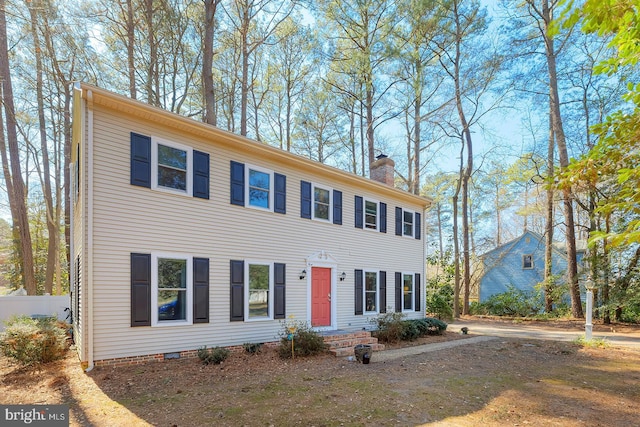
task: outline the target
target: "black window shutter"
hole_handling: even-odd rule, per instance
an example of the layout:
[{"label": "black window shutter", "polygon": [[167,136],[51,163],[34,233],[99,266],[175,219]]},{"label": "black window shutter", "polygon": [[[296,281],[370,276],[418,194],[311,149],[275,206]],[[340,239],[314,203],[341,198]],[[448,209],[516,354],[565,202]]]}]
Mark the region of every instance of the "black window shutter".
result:
[{"label": "black window shutter", "polygon": [[402,312],[402,289],[403,291],[402,284],[402,273],[396,271],[395,276],[395,311],[398,312]]},{"label": "black window shutter", "polygon": [[193,153],[193,197],[205,199],[209,199],[209,174],[210,164],[209,155],[210,154],[194,150]]},{"label": "black window shutter", "polygon": [[231,260],[230,263],[230,293],[230,321],[244,321],[244,261],[238,260]]},{"label": "black window shutter", "polygon": [[387,207],[386,203],[380,202],[379,205],[379,211],[380,209],[379,217],[380,215],[379,222],[379,228],[380,232],[385,233],[387,232]]},{"label": "black window shutter", "polygon": [[311,183],[305,181],[301,181],[301,214],[300,214],[302,218],[311,219],[311,208],[312,204],[311,195]]},{"label": "black window shutter", "polygon": [[233,161],[231,161],[230,164],[231,175],[230,179],[231,183],[230,194],[230,203],[235,205],[244,206],[245,204],[244,195],[245,197],[244,179],[245,171],[244,164]]},{"label": "black window shutter", "polygon": [[395,211],[395,234],[399,236],[402,236],[403,232],[403,212],[402,208],[396,206]]},{"label": "black window shutter", "polygon": [[274,212],[284,214],[286,214],[286,176],[274,172]]},{"label": "black window shutter", "polygon": [[285,264],[279,263],[274,263],[274,319],[284,319],[286,316],[286,273]]},{"label": "black window shutter", "polygon": [[337,225],[342,225],[342,192],[337,190],[333,190],[333,223]]},{"label": "black window shutter", "polygon": [[415,311],[417,312],[421,311],[421,302],[422,298],[421,291],[421,276],[420,272],[415,274],[414,283],[414,290],[415,302],[414,307],[415,305]]},{"label": "black window shutter", "polygon": [[363,315],[363,270],[354,270],[355,292],[355,315]]},{"label": "black window shutter", "polygon": [[130,137],[130,164],[130,184],[149,188],[151,187],[151,137],[138,134],[131,132]]},{"label": "black window shutter", "polygon": [[209,258],[193,258],[193,323],[209,323]]},{"label": "black window shutter", "polygon": [[363,228],[363,198],[360,196],[355,196],[355,227],[358,228]]},{"label": "black window shutter", "polygon": [[151,254],[145,254],[131,253],[131,260],[130,264],[131,272],[131,327],[144,326],[151,326]]},{"label": "black window shutter", "polygon": [[382,313],[386,313],[386,302],[387,298],[386,287],[386,271],[380,271],[379,274],[380,282],[379,286],[380,290],[379,300],[380,298],[379,305],[379,312]]},{"label": "black window shutter", "polygon": [[415,239],[421,240],[421,214],[416,212],[415,215],[415,222],[414,226],[415,230]]}]

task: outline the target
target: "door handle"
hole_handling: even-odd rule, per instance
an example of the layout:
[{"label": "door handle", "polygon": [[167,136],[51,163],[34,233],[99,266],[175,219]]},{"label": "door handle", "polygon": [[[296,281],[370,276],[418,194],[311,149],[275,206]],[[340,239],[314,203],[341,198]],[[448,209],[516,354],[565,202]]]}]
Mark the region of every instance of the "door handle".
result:
[{"label": "door handle", "polygon": [[328,297],[328,301],[331,301],[331,295],[329,292]]}]

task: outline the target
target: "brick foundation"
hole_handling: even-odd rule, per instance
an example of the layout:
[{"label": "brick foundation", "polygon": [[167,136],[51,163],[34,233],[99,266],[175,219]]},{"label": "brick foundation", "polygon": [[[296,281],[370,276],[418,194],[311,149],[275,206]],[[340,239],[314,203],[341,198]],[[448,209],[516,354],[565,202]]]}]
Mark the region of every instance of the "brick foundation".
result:
[{"label": "brick foundation", "polygon": [[[145,364],[151,362],[164,362],[171,359],[165,358],[165,354],[178,354],[180,359],[192,359],[197,358],[197,350],[183,350],[185,351],[162,353],[148,355],[134,356],[119,358],[97,360],[93,363],[95,367],[117,367],[137,365]],[[225,347],[233,353],[238,353],[246,351],[242,345]],[[266,343],[263,343],[263,347],[275,347],[279,345],[279,342],[270,342]],[[177,359],[177,357],[172,359]]]}]

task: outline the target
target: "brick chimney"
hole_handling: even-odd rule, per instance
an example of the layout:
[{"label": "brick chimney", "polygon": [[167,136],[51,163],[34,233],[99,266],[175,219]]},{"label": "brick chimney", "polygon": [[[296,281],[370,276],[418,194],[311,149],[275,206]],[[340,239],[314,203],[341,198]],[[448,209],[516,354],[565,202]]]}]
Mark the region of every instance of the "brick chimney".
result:
[{"label": "brick chimney", "polygon": [[391,187],[394,187],[394,176],[395,168],[394,170],[395,163],[392,159],[383,154],[381,154],[375,158],[378,159],[370,165],[370,179],[380,182]]}]

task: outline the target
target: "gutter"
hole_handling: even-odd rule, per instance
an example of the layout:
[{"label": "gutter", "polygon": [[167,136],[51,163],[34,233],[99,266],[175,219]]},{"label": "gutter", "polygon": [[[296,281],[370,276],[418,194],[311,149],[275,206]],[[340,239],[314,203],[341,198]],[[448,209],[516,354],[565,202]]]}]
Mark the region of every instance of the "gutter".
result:
[{"label": "gutter", "polygon": [[94,328],[93,273],[93,219],[94,215],[93,192],[94,185],[93,164],[93,94],[91,90],[86,90],[87,124],[87,151],[86,155],[87,181],[87,216],[88,220],[87,229],[87,258],[86,305],[89,313],[87,321],[87,348],[88,366],[84,372],[90,372],[94,367]]}]

